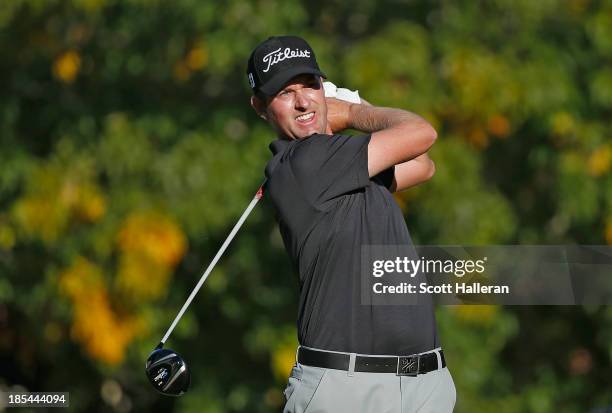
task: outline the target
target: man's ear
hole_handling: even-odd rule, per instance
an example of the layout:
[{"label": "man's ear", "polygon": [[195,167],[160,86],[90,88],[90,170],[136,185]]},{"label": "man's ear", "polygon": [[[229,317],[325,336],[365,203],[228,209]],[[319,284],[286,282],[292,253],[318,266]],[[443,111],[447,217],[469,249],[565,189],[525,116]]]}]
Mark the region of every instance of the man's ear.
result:
[{"label": "man's ear", "polygon": [[251,96],[251,100],[250,98],[251,105],[256,112],[258,116],[267,121],[267,117],[265,108],[265,104],[261,99],[256,96]]}]

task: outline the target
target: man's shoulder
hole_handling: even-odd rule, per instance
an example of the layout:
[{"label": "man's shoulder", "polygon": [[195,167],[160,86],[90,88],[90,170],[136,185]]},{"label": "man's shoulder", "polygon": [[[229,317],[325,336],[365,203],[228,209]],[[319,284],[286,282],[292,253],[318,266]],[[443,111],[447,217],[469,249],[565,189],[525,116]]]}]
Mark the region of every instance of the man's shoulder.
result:
[{"label": "man's shoulder", "polygon": [[341,139],[347,139],[351,137],[351,135],[343,134],[325,134],[316,133],[299,141],[306,143],[316,143],[327,142],[336,140]]},{"label": "man's shoulder", "polygon": [[369,138],[369,135],[359,135],[337,134],[314,134],[300,140],[295,147],[295,152],[304,150],[308,148],[324,148],[322,149],[332,148],[336,146],[342,145],[348,141],[352,141],[355,143],[360,140]]},{"label": "man's shoulder", "polygon": [[270,146],[274,154],[273,158],[269,161],[266,167],[266,175],[270,176],[272,171],[284,164],[290,164],[294,172],[298,172],[302,170],[309,170],[320,167],[322,163],[341,154],[347,154],[343,157],[352,156],[369,141],[370,135],[326,134],[315,133],[299,140],[286,141],[276,140]]}]

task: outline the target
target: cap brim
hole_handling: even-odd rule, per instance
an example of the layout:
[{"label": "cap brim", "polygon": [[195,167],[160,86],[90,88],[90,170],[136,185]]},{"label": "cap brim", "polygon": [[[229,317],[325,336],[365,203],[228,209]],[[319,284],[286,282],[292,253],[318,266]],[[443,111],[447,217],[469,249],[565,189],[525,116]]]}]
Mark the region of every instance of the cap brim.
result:
[{"label": "cap brim", "polygon": [[303,74],[311,74],[321,76],[326,78],[325,74],[319,70],[308,66],[298,66],[279,73],[273,77],[267,82],[259,88],[259,91],[268,96],[272,96],[279,92],[283,87],[289,81],[296,76]]}]

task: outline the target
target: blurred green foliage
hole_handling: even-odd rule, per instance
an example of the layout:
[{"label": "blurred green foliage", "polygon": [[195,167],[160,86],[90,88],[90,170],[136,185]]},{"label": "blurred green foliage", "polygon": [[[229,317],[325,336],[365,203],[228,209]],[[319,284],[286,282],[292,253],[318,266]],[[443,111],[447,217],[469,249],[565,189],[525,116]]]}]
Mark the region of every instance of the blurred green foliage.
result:
[{"label": "blurred green foliage", "polygon": [[[297,285],[267,201],[258,206],[172,336],[170,345],[188,360],[193,371],[193,390],[177,400],[158,396],[144,378],[143,363],[262,180],[272,133],[252,112],[244,72],[249,50],[269,35],[291,33],[305,36],[316,50],[321,67],[336,84],[355,89],[374,104],[410,109],[424,116],[437,128],[440,138],[430,153],[437,165],[436,177],[423,186],[396,195],[416,243],[427,244],[612,244],[612,4],[608,1],[399,1],[209,1],[13,0],[0,2],[0,258],[0,390],[22,386],[31,391],[70,391],[71,411],[271,412],[283,405],[282,390],[294,356]],[[612,313],[611,308],[463,306],[437,309],[441,337],[458,391],[457,412],[584,412],[612,405]]]}]

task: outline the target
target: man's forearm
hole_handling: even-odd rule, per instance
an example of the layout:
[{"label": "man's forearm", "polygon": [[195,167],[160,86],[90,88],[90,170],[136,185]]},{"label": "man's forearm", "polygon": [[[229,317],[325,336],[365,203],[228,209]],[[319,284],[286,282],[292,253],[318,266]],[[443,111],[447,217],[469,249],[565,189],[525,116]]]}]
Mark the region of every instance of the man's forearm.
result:
[{"label": "man's forearm", "polygon": [[[400,164],[411,160],[427,152],[437,138],[437,132],[428,122],[416,114],[403,110],[391,108],[374,107],[365,105],[352,105],[349,109],[347,118],[349,127],[372,134],[368,147],[368,172],[371,177],[394,165]],[[421,173],[414,174],[410,172],[411,178],[406,181],[408,185],[412,184],[416,175],[421,175]],[[398,188],[404,187],[403,183],[398,181]],[[409,166],[408,171],[414,169]],[[423,168],[416,168],[420,171]]]},{"label": "man's forearm", "polygon": [[404,124],[414,123],[415,124],[422,124],[426,122],[423,118],[411,112],[399,109],[382,107],[369,106],[358,104],[352,104],[349,109],[349,117],[348,122],[350,128],[369,133],[391,128]]}]

